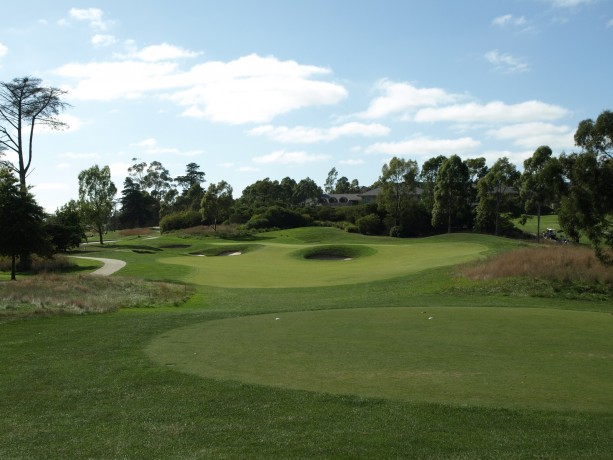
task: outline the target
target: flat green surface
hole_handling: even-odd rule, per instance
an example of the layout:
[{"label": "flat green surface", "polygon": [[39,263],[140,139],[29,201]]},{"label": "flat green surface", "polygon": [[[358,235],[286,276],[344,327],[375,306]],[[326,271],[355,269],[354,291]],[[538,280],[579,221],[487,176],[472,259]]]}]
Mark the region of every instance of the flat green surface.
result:
[{"label": "flat green surface", "polygon": [[438,308],[427,311],[416,308],[380,308],[303,312],[244,317],[202,323],[164,333],[147,348],[148,354],[161,365],[201,376],[312,391],[438,403],[516,408],[601,411],[613,413],[613,391],[610,384],[613,380],[613,318],[610,314],[539,309]]},{"label": "flat green surface", "polygon": [[347,260],[311,260],[295,257],[295,253],[309,246],[292,244],[264,244],[256,250],[235,256],[211,257],[179,256],[162,259],[160,262],[185,266],[193,269],[186,280],[198,284],[221,287],[244,288],[248,287],[267,288],[313,287],[318,286],[362,283],[396,277],[436,267],[451,265],[474,259],[488,250],[487,246],[477,243],[458,242],[454,243],[424,243],[408,245],[372,244],[367,245],[377,252],[373,255]]}]

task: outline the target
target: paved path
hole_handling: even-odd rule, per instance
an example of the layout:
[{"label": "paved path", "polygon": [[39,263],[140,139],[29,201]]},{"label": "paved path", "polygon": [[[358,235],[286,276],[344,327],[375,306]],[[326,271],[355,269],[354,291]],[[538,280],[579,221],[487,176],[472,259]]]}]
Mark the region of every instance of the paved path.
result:
[{"label": "paved path", "polygon": [[91,257],[79,256],[70,256],[73,257],[83,259],[88,259],[103,262],[104,266],[91,273],[91,275],[108,276],[116,272],[125,266],[127,263],[121,260],[104,258]]}]

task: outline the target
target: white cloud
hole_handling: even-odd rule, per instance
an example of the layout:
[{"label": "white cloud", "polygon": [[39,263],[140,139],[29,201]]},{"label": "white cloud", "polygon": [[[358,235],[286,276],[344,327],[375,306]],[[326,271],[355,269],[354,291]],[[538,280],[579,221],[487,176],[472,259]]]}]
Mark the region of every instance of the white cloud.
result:
[{"label": "white cloud", "polygon": [[542,145],[547,145],[554,149],[571,149],[574,145],[574,131],[566,125],[556,125],[548,123],[535,122],[533,123],[522,123],[503,127],[487,131],[488,135],[500,140],[512,140],[515,145],[534,150]]},{"label": "white cloud", "polygon": [[5,56],[8,52],[8,47],[5,45],[1,43],[0,44],[0,58]]},{"label": "white cloud", "polygon": [[287,152],[282,150],[280,151],[276,151],[271,154],[252,158],[252,161],[256,163],[271,164],[303,164],[328,160],[330,157],[326,155],[318,154],[313,155],[302,151],[292,152]]},{"label": "white cloud", "polygon": [[92,37],[91,41],[93,45],[98,46],[109,46],[114,44],[118,41],[116,37],[112,35],[98,34],[97,34]]},{"label": "white cloud", "polygon": [[266,125],[254,128],[247,132],[252,135],[264,135],[278,142],[297,143],[306,143],[329,142],[344,136],[361,136],[365,137],[384,136],[390,133],[390,129],[383,125],[375,123],[366,124],[355,122],[351,122],[329,128],[318,128],[299,126],[291,128],[284,126],[278,126]]},{"label": "white cloud", "polygon": [[158,144],[155,138],[148,138],[133,144],[130,145],[132,146],[150,148],[154,147]]},{"label": "white cloud", "polygon": [[126,98],[137,98],[148,92],[165,90],[174,88],[179,84],[176,80],[177,68],[174,63],[150,63],[130,61],[122,62],[97,62],[86,64],[67,64],[57,69],[56,73],[61,76],[78,80],[76,85],[68,88],[70,98],[81,100],[110,100]]},{"label": "white cloud", "polygon": [[301,65],[294,61],[281,61],[273,57],[263,57],[253,54],[228,62],[207,62],[197,65],[186,71],[181,71],[176,62],[143,62],[134,60],[67,64],[55,70],[58,75],[76,80],[75,86],[67,87],[70,97],[75,99],[108,100],[140,97],[150,93],[161,95],[185,109],[183,115],[233,124],[270,122],[276,116],[305,107],[336,104],[347,96],[347,91],[342,85],[313,78],[330,73],[329,69],[307,65]]},{"label": "white cloud", "polygon": [[607,28],[612,27],[613,27],[613,19],[611,19],[607,22],[606,26]]},{"label": "white cloud", "polygon": [[589,4],[593,2],[593,0],[547,0],[548,2],[549,3],[555,7],[566,8],[570,8]]},{"label": "white cloud", "polygon": [[340,164],[344,165],[355,166],[359,165],[364,164],[364,160],[360,159],[349,159],[345,160],[340,160],[339,163]]},{"label": "white cloud", "polygon": [[189,79],[193,82],[190,87],[171,96],[171,100],[186,108],[184,115],[233,124],[268,122],[279,115],[305,107],[336,104],[348,95],[344,87],[335,83],[311,79],[315,76],[330,74],[329,70],[324,68],[299,64],[294,61],[280,61],[273,57],[263,57],[253,54],[227,63],[221,62],[209,62],[195,66],[190,70]]},{"label": "white cloud", "polygon": [[69,12],[69,17],[72,19],[82,21],[87,21],[93,29],[103,31],[107,30],[112,24],[112,21],[107,21],[103,20],[104,12],[97,8],[80,9],[76,8],[72,8]]},{"label": "white cloud", "polygon": [[366,148],[365,153],[372,153],[394,155],[417,155],[448,154],[468,152],[477,148],[482,144],[479,141],[469,137],[454,139],[433,139],[425,137],[418,137],[409,140],[397,142],[377,143]]},{"label": "white cloud", "polygon": [[494,68],[504,73],[519,73],[529,71],[530,67],[522,59],[514,57],[509,54],[501,53],[497,50],[493,50],[486,53],[484,57],[489,62],[494,65]]},{"label": "white cloud", "polygon": [[397,113],[405,114],[411,110],[421,107],[437,106],[441,104],[454,102],[460,99],[458,95],[450,94],[439,88],[418,88],[409,83],[399,83],[386,80],[380,80],[377,85],[377,90],[383,93],[383,95],[374,99],[370,104],[368,109],[359,115],[365,118],[378,118]]},{"label": "white cloud", "polygon": [[496,101],[483,105],[476,103],[459,104],[440,108],[426,108],[419,110],[415,117],[415,121],[422,122],[439,122],[446,121],[458,123],[512,123],[542,121],[550,121],[559,119],[569,114],[568,110],[559,106],[545,103],[540,101],[533,100],[510,105],[500,101]]},{"label": "white cloud", "polygon": [[517,26],[523,26],[527,24],[527,21],[524,16],[516,17],[511,14],[507,14],[495,18],[492,22],[493,25],[499,26],[503,27],[508,25]]},{"label": "white cloud", "polygon": [[165,43],[148,46],[138,51],[131,53],[129,57],[134,58],[148,62],[155,62],[188,58],[192,58],[198,56],[200,53],[187,50],[180,47],[175,46]]}]

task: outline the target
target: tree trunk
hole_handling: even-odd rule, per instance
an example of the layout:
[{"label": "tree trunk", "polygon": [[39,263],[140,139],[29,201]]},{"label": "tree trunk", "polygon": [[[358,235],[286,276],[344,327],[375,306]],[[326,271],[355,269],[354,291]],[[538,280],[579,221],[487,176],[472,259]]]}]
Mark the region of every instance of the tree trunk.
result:
[{"label": "tree trunk", "polygon": [[102,246],[103,244],[103,233],[102,226],[98,226],[99,241]]},{"label": "tree trunk", "polygon": [[501,202],[500,196],[500,192],[499,192],[496,197],[495,219],[495,236],[498,236],[499,230],[499,224],[500,204],[500,200]]},{"label": "tree trunk", "polygon": [[541,206],[540,202],[538,203],[537,204],[537,243],[540,243],[541,232],[540,230],[541,210]]},{"label": "tree trunk", "polygon": [[12,255],[11,264],[11,280],[16,280],[16,255],[14,254]]}]

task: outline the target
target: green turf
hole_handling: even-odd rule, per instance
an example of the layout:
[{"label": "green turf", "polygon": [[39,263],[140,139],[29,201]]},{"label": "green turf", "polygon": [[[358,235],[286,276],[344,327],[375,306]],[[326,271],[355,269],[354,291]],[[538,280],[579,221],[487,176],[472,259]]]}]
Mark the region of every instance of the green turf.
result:
[{"label": "green turf", "polygon": [[[516,227],[525,232],[531,234],[536,235],[538,226],[538,221],[537,216],[529,216],[525,224],[521,224],[517,218],[514,222]],[[542,215],[540,221],[540,231],[543,232],[548,228],[552,228],[557,231],[561,229],[559,224],[558,217],[555,213],[551,215]]]},{"label": "green turf", "polygon": [[283,288],[362,283],[395,277],[435,267],[450,265],[471,260],[486,252],[488,248],[482,244],[461,242],[449,243],[431,243],[421,242],[410,245],[367,245],[377,257],[361,257],[349,260],[308,260],[303,257],[296,257],[296,253],[306,250],[304,245],[268,243],[258,250],[231,257],[200,257],[184,256],[164,259],[160,262],[185,266],[195,269],[186,280],[197,284],[231,288]]},{"label": "green turf", "polygon": [[[310,228],[258,234],[249,242],[167,236],[154,240],[132,238],[102,247],[84,246],[85,255],[120,258],[129,264],[116,275],[193,282],[197,293],[181,308],[126,310],[104,315],[46,318],[0,324],[0,459],[50,458],[414,458],[565,458],[606,459],[613,453],[613,411],[588,408],[592,382],[579,375],[568,375],[578,381],[571,394],[557,394],[560,404],[536,410],[504,403],[420,402],[425,400],[339,394],[332,394],[333,390],[311,391],[192,375],[152,359],[146,350],[164,336],[186,328],[236,321],[243,328],[274,316],[273,327],[295,315],[309,317],[315,326],[310,335],[325,331],[321,319],[324,314],[359,316],[376,307],[414,307],[427,313],[432,327],[445,320],[437,313],[469,306],[478,325],[494,327],[496,320],[483,311],[508,319],[528,306],[555,319],[530,326],[551,341],[544,344],[553,348],[559,334],[570,340],[574,324],[586,342],[579,354],[566,357],[591,375],[605,375],[611,364],[610,356],[598,357],[590,349],[592,328],[585,330],[587,317],[611,319],[612,302],[535,297],[457,289],[474,283],[454,276],[454,266],[445,264],[443,250],[433,268],[419,267],[407,259],[408,271],[400,271],[396,261],[391,276],[371,279],[351,284],[325,284],[315,287],[305,286],[267,288],[208,285],[217,265],[202,270],[195,261],[230,263],[231,257],[191,257],[186,255],[219,245],[261,245],[258,249],[236,258],[237,262],[275,249],[288,257],[253,265],[255,271],[280,270],[275,265],[300,262],[306,266],[331,267],[338,271],[347,262],[372,262],[382,255],[441,246],[453,253],[454,246],[483,249],[456,254],[459,259],[479,257],[519,246],[519,242],[479,235],[446,235],[420,240],[403,240],[352,235],[333,229]],[[298,260],[295,251],[320,245],[367,245],[378,252],[350,261]],[[555,363],[554,357],[537,355],[528,341],[516,344],[527,349],[525,362],[538,378],[545,379],[538,362]],[[334,361],[334,350],[322,349],[321,361]],[[493,353],[496,340],[476,348]],[[188,266],[164,262],[170,259],[190,260]],[[442,338],[453,338],[450,322]],[[308,335],[308,331],[297,329],[296,339]],[[517,337],[526,338],[526,332],[518,326]],[[244,348],[258,349],[250,341]],[[508,342],[501,333],[496,341]],[[568,350],[566,343],[560,343],[560,350]],[[312,283],[318,277],[307,274]],[[365,343],[375,341],[364,335]]]},{"label": "green turf", "polygon": [[417,308],[379,308],[289,313],[237,318],[202,323],[164,333],[146,351],[160,364],[200,376],[329,393],[400,399],[409,401],[496,407],[613,412],[613,393],[609,385],[613,378],[613,351],[610,347],[613,334],[613,319],[609,314],[601,313],[531,309],[437,308],[429,311]]}]

